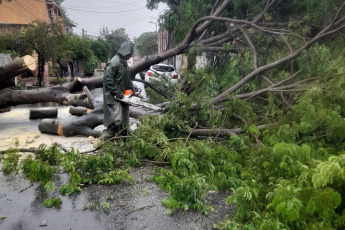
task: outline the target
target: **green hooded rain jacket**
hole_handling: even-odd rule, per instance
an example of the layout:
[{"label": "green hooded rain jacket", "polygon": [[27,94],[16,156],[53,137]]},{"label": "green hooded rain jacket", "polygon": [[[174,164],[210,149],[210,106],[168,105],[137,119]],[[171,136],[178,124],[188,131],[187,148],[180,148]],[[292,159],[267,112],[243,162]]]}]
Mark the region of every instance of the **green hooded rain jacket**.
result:
[{"label": "green hooded rain jacket", "polygon": [[122,94],[125,90],[132,89],[133,87],[131,79],[131,72],[124,57],[129,54],[133,54],[133,47],[130,42],[124,42],[121,46],[114,57],[110,61],[106,66],[104,70],[103,85],[103,95],[104,117],[103,124],[107,127],[113,123],[121,128],[126,128],[129,124],[129,106],[114,99],[115,96]]}]

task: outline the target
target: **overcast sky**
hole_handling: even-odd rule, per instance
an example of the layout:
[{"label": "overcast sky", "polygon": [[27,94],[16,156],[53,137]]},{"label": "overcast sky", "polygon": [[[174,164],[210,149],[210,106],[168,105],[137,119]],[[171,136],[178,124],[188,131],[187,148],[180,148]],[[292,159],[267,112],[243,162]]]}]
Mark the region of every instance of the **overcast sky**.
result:
[{"label": "overcast sky", "polygon": [[111,31],[120,28],[125,28],[127,33],[131,39],[134,37],[138,37],[145,32],[151,32],[156,30],[156,23],[160,12],[164,11],[165,7],[164,5],[160,5],[159,9],[151,11],[146,8],[146,4],[147,0],[82,0],[84,1],[76,0],[63,0],[62,6],[67,12],[68,17],[78,25],[74,29],[74,33],[81,35],[83,29],[85,30],[87,35],[93,35],[98,36],[101,28],[106,27]]}]

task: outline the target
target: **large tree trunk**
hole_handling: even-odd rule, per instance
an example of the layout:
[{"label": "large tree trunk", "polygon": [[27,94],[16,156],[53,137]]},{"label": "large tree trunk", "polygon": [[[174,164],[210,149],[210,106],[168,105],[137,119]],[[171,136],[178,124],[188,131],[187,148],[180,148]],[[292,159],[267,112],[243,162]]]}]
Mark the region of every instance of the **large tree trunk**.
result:
[{"label": "large tree trunk", "polygon": [[11,106],[26,104],[30,104],[46,102],[53,102],[57,103],[61,105],[66,105],[81,106],[94,109],[93,105],[87,97],[86,93],[78,94],[70,94],[68,90],[64,87],[52,87],[50,88],[44,88],[33,90],[17,90],[7,91],[0,94],[0,108],[7,108]]},{"label": "large tree trunk", "polygon": [[71,81],[75,80],[74,79],[74,71],[75,61],[73,60],[69,62],[69,65],[71,73]]},{"label": "large tree trunk", "polygon": [[1,84],[0,85],[0,89],[4,88],[7,86],[3,83],[15,77],[16,76],[23,74],[28,71],[34,72],[33,71],[37,68],[36,63],[34,58],[29,55],[27,55],[20,58],[16,59],[9,63],[1,67],[0,68],[0,80]]}]

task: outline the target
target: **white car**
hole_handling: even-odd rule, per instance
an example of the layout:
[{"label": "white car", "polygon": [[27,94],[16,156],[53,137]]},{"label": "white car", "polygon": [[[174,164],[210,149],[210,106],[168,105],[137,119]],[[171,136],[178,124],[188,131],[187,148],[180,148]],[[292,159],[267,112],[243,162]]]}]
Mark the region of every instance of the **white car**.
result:
[{"label": "white car", "polygon": [[177,73],[172,65],[162,64],[155,64],[157,65],[152,65],[145,75],[145,81],[149,82],[153,80],[164,81],[170,81],[173,83],[177,83],[181,78],[180,74]]}]

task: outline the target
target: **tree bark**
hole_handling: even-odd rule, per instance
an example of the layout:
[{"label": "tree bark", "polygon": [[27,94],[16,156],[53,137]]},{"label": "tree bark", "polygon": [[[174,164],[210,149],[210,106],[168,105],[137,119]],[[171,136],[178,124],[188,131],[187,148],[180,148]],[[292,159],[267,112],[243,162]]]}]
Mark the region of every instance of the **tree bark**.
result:
[{"label": "tree bark", "polygon": [[[195,129],[191,132],[189,131],[181,131],[186,134],[191,134],[191,136],[218,136],[220,137],[229,136],[241,133],[244,130],[241,128],[236,128],[232,129]],[[267,125],[262,125],[256,127],[260,130],[261,130],[274,125],[275,124],[269,124]]]},{"label": "tree bark", "polygon": [[43,108],[41,109],[30,109],[29,119],[34,119],[51,118],[57,118],[58,113],[58,109],[56,108]]},{"label": "tree bark", "polygon": [[72,115],[78,116],[82,116],[87,114],[91,112],[93,110],[83,107],[79,106],[75,107],[76,106],[71,106],[69,110],[69,113]]},{"label": "tree bark", "polygon": [[93,107],[92,106],[89,100],[86,96],[86,94],[70,94],[65,87],[53,87],[49,88],[42,88],[34,90],[13,90],[4,92],[0,94],[0,109],[7,108],[13,106],[25,104],[30,104],[46,102],[53,102],[57,103],[61,105],[68,105],[81,106],[89,108]]},{"label": "tree bark", "polygon": [[84,79],[79,77],[78,78],[71,82],[72,83],[67,83],[65,86],[69,91],[71,93],[82,91],[83,87],[85,86],[89,89],[99,88],[103,87],[103,77],[93,77]]}]

